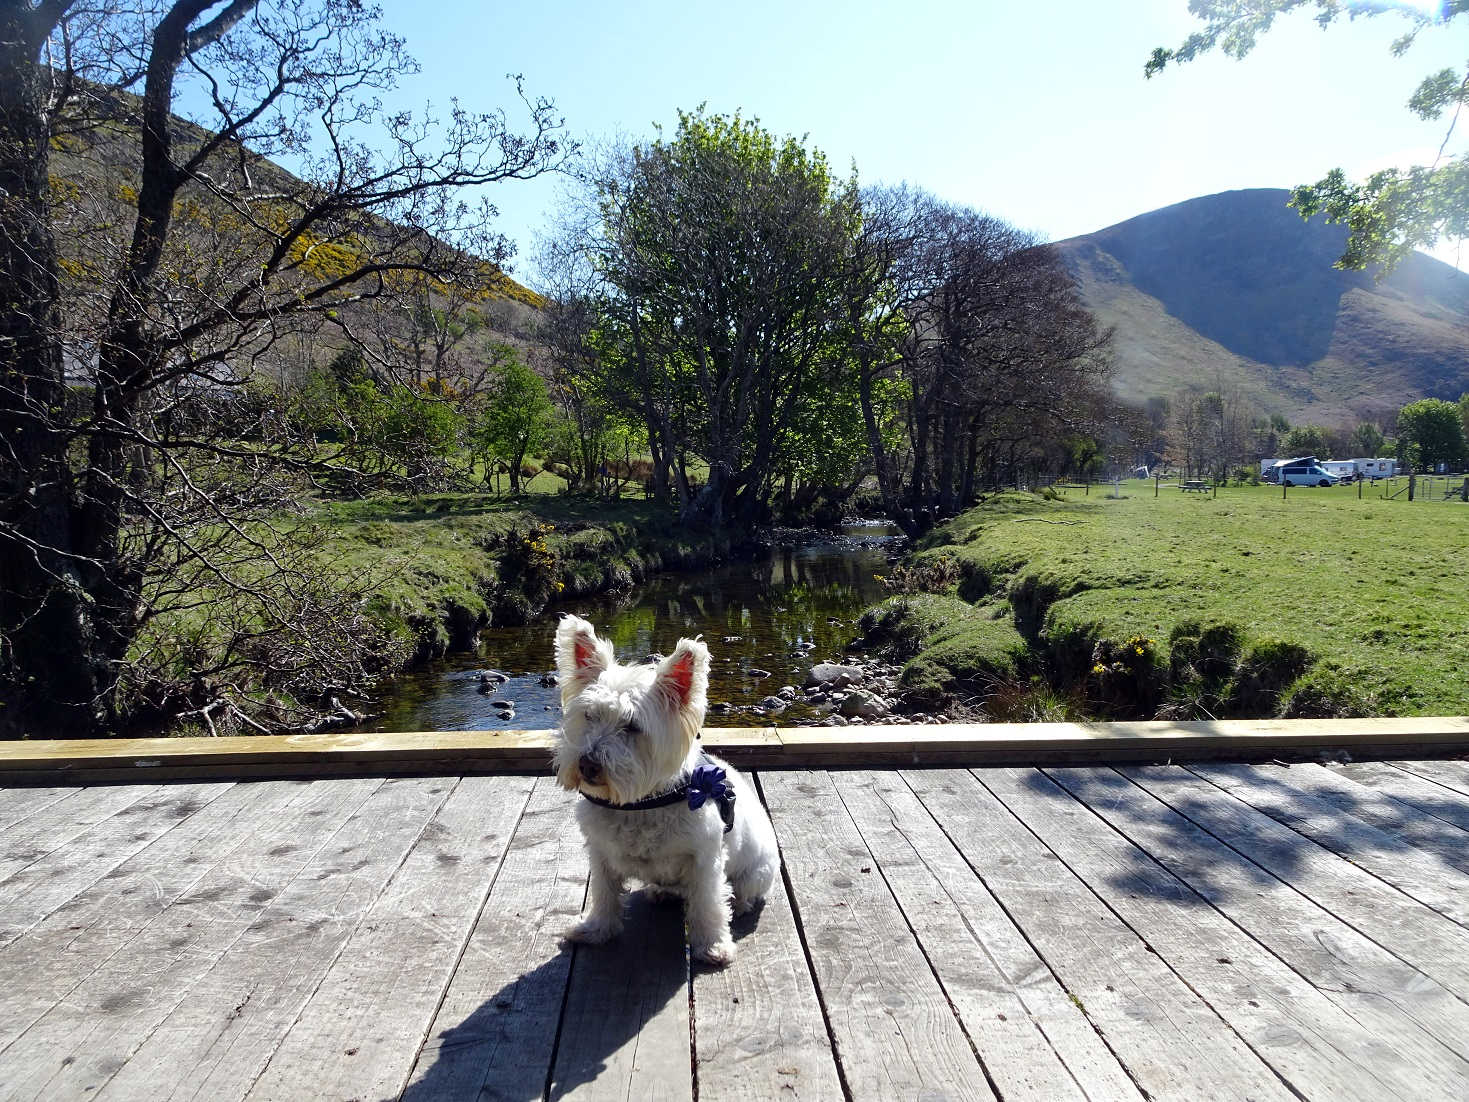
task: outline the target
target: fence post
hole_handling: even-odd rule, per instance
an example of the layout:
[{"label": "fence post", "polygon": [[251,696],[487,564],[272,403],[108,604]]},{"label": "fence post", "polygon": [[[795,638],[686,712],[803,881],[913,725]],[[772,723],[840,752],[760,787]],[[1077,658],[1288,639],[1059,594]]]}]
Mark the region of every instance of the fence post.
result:
[{"label": "fence post", "polygon": [[1409,502],[1413,501],[1415,496],[1416,478],[1416,473],[1410,471],[1409,476],[1407,493]]}]

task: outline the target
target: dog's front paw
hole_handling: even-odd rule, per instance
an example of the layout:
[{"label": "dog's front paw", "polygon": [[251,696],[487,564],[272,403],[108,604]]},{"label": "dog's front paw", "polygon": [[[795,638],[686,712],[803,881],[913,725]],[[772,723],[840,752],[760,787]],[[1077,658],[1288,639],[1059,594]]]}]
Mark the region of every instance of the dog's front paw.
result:
[{"label": "dog's front paw", "polygon": [[706,945],[691,945],[691,955],[697,960],[718,967],[723,967],[733,962],[736,954],[736,946],[732,939],[726,938]]},{"label": "dog's front paw", "polygon": [[622,930],[622,922],[611,922],[587,916],[574,925],[564,930],[562,934],[563,939],[569,942],[584,944],[603,944],[620,934]]}]

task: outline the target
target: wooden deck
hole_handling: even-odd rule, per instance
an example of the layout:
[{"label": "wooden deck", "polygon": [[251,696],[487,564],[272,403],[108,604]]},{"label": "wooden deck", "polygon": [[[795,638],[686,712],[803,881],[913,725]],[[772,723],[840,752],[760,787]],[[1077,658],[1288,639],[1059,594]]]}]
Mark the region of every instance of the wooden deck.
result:
[{"label": "wooden deck", "polygon": [[1033,1099],[1461,1099],[1469,1097],[1469,762],[1436,760],[1330,766],[1225,764],[758,771],[757,779],[780,836],[786,874],[761,914],[736,926],[741,957],[723,973],[688,968],[679,910],[633,898],[628,933],[613,947],[564,949],[555,934],[583,905],[586,863],[570,817],[574,799],[543,776],[485,775],[199,781],[0,789],[0,1099],[658,1099],[976,1098]]}]

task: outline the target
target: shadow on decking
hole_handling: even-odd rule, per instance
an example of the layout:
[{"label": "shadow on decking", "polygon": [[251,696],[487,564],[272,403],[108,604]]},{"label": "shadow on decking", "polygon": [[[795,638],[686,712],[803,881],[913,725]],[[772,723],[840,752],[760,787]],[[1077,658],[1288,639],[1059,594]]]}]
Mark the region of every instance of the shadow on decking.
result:
[{"label": "shadow on decking", "polygon": [[[1465,830],[1450,819],[1464,816],[1463,806],[1446,793],[1441,802],[1427,796],[1410,804],[1387,798],[1371,787],[1355,785],[1347,775],[1325,797],[1304,794],[1286,769],[1275,775],[1258,769],[1250,770],[1248,779],[1262,795],[1229,791],[1233,779],[1243,775],[1242,767],[1204,767],[1202,773],[1169,768],[1167,777],[1156,767],[1123,767],[1120,771],[1068,769],[1036,771],[1027,774],[1022,785],[1041,800],[1080,802],[1135,845],[1136,867],[1114,873],[1108,882],[1125,892],[1165,897],[1183,906],[1206,906],[1233,898],[1247,884],[1258,886],[1297,882],[1326,854],[1363,843],[1380,856],[1401,855],[1439,861],[1445,870],[1469,871],[1469,858],[1464,855]],[[1321,824],[1330,824],[1335,839],[1325,847]],[[1299,824],[1314,819],[1315,829]]]},{"label": "shadow on decking", "polygon": [[[447,1098],[557,1099],[600,1078],[616,1063],[615,1077],[628,1078],[634,1054],[639,1065],[657,1066],[657,1040],[642,1049],[644,1033],[688,1040],[689,975],[681,905],[650,902],[638,891],[628,899],[626,928],[620,937],[604,946],[566,946],[555,956],[503,986],[460,1023],[429,1039],[423,1059],[434,1058],[401,1095],[402,1102],[440,1102]],[[758,911],[736,918],[731,932],[737,942],[755,931]],[[679,1073],[692,1074],[686,1062]]]}]

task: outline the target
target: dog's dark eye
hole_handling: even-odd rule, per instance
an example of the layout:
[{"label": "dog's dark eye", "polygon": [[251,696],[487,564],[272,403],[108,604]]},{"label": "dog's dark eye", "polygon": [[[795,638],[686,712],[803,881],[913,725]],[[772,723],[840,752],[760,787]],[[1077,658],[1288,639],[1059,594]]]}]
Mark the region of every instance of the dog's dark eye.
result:
[{"label": "dog's dark eye", "polygon": [[630,735],[638,735],[642,733],[642,728],[636,720],[630,720],[625,723],[623,728],[626,733]]}]

